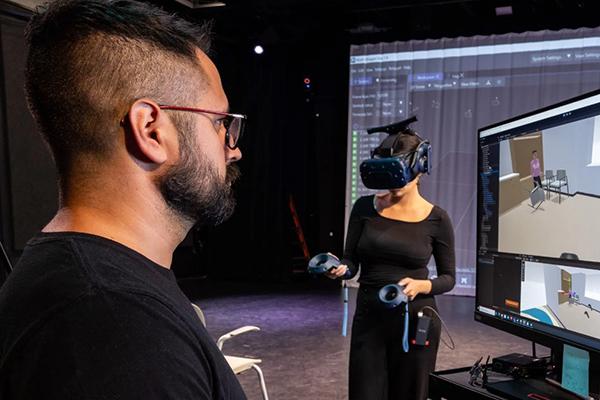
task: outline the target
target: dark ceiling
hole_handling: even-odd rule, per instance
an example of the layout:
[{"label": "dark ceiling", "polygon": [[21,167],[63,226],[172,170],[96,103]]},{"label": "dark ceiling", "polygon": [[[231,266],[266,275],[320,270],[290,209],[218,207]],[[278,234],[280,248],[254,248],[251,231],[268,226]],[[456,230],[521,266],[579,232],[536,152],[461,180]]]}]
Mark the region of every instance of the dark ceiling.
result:
[{"label": "dark ceiling", "polygon": [[[555,30],[564,28],[593,27],[600,25],[600,0],[531,0],[509,1],[485,0],[358,0],[347,1],[341,0],[224,0],[226,7],[191,9],[172,0],[154,0],[166,7],[195,19],[215,19],[215,32],[221,39],[233,41],[247,40],[268,43],[288,43],[307,40],[321,40],[326,43],[329,35],[345,36],[349,43],[355,43],[492,34],[550,29]],[[512,6],[512,15],[496,16],[496,7]]]},{"label": "dark ceiling", "polygon": [[[333,34],[339,44],[340,38],[349,43],[359,43],[419,39],[496,34],[517,32],[600,26],[600,0],[220,0],[141,0],[157,4],[192,20],[214,20],[215,32],[219,40],[236,43],[260,41],[264,44],[287,44],[306,41],[319,41],[326,46]],[[196,4],[207,6],[222,2],[226,5],[221,7],[191,8],[181,3]],[[497,7],[512,7],[511,15],[496,15]],[[8,0],[14,2],[41,2],[45,0]],[[0,4],[8,4],[4,0],[0,0]],[[29,14],[24,11],[23,19]]]}]

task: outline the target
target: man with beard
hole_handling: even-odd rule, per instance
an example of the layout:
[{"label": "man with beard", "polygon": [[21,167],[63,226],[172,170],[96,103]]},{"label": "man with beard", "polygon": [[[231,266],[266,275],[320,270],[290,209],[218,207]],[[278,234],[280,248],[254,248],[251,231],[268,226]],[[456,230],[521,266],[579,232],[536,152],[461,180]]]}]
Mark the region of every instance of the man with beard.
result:
[{"label": "man with beard", "polygon": [[208,57],[207,31],[149,5],[129,0],[57,0],[32,17],[27,29],[28,51],[26,71],[26,89],[30,108],[55,160],[59,176],[60,208],[52,220],[30,241],[14,271],[0,292],[0,399],[245,399],[244,393],[228,365],[181,292],[170,269],[172,253],[195,223],[216,225],[226,219],[234,209],[231,185],[237,174],[232,164],[242,156],[237,146],[245,116],[227,113],[228,104],[217,69]]}]

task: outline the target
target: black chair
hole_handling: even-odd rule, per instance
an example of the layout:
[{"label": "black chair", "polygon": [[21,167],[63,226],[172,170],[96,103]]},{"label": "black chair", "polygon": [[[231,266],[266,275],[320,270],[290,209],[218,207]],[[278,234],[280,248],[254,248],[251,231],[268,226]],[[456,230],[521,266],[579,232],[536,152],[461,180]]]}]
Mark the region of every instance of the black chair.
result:
[{"label": "black chair", "polygon": [[579,260],[579,258],[577,254],[573,253],[563,252],[560,256],[561,259],[574,260]]}]

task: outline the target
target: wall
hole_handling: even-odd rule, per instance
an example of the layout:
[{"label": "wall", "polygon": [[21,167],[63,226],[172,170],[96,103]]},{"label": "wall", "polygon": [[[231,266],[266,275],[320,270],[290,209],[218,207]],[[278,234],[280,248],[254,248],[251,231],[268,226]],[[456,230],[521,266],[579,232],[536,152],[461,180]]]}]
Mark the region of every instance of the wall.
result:
[{"label": "wall", "polygon": [[531,172],[530,165],[532,158],[532,151],[537,151],[540,162],[540,167],[543,172],[544,168],[544,159],[542,135],[538,133],[539,134],[533,134],[521,136],[510,140],[511,157],[514,171],[520,174],[522,180],[527,179],[526,186],[530,191],[533,186],[533,181],[531,177]]},{"label": "wall", "polygon": [[513,164],[512,157],[510,149],[510,144],[509,140],[505,140],[500,142],[499,167],[500,171],[499,172],[500,177],[501,177],[514,172],[513,168]]},{"label": "wall", "polygon": [[600,166],[587,166],[591,162],[594,127],[595,118],[588,118],[566,125],[544,130],[543,134],[545,167],[554,171],[558,169],[566,169],[570,193],[580,192],[600,195]]},{"label": "wall", "polygon": [[505,175],[500,178],[499,185],[499,192],[498,211],[500,215],[519,205],[524,200],[528,199],[528,192],[523,190],[521,179],[522,179],[518,173],[512,173],[514,174]]}]

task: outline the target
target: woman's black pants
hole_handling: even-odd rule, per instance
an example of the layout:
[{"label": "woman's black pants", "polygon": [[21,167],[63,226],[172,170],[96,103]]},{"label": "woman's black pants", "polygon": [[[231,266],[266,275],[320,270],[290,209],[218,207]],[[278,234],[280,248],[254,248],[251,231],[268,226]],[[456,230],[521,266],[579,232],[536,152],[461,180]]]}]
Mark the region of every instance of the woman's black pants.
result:
[{"label": "woman's black pants", "polygon": [[[428,346],[416,346],[411,343],[407,354],[403,350],[402,342],[404,327],[404,305],[388,310],[378,301],[378,288],[362,286],[359,288],[355,315],[352,327],[349,378],[349,400],[418,400],[427,399],[429,374],[434,371],[440,335],[440,323],[437,317],[433,317],[430,331]],[[433,296],[418,296],[415,300],[409,303],[409,342],[415,337],[418,312],[425,306],[436,308]],[[425,315],[432,316],[431,310],[424,310]]]}]

